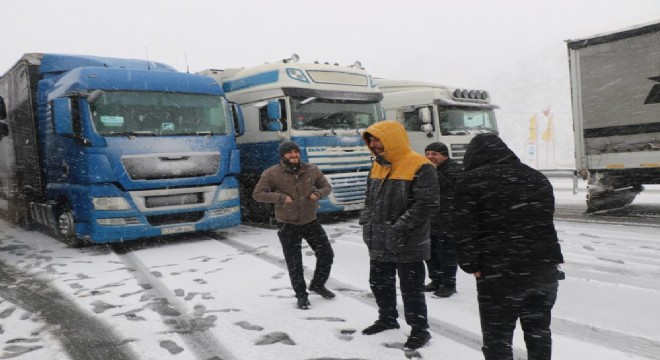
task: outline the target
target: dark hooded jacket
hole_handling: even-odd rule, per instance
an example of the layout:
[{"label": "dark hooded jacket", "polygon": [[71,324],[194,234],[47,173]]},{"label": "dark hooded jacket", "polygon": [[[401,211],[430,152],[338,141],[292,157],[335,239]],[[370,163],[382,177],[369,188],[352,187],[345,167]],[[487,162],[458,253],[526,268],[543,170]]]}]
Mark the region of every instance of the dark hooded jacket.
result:
[{"label": "dark hooded jacket", "polygon": [[466,172],[455,188],[455,209],[452,228],[457,247],[459,266],[468,273],[482,271],[484,276],[512,273],[520,274],[533,271],[538,267],[548,267],[564,262],[553,221],[554,209],[554,197],[552,185],[542,173],[522,163],[496,134],[478,134],[471,142],[466,151],[463,164]]},{"label": "dark hooded jacket", "polygon": [[461,179],[463,172],[462,165],[449,157],[447,160],[437,167],[437,174],[439,182],[440,194],[439,209],[436,216],[431,219],[431,235],[446,238],[451,237],[451,216],[454,210],[454,203],[455,185]]},{"label": "dark hooded jacket", "polygon": [[383,121],[370,126],[362,136],[368,145],[370,136],[379,138],[384,148],[384,153],[374,161],[367,182],[365,206],[360,216],[360,223],[363,227],[363,238],[368,248],[371,260],[408,263],[427,260],[430,255],[430,232],[429,217],[437,211],[439,194],[438,180],[434,166],[425,158],[411,149],[406,131],[402,125],[393,121]]}]

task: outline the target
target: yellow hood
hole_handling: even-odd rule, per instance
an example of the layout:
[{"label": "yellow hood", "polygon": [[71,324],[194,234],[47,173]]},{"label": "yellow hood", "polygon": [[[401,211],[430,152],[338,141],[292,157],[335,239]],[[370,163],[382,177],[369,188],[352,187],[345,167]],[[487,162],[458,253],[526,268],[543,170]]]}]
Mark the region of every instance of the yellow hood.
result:
[{"label": "yellow hood", "polygon": [[369,126],[363,134],[363,139],[368,146],[369,144],[368,139],[370,135],[379,139],[383,145],[384,149],[382,156],[392,166],[384,166],[377,162],[373,162],[372,166],[371,177],[377,179],[384,179],[389,175],[389,179],[411,180],[422,165],[429,163],[431,162],[420,154],[413,151],[410,145],[409,139],[404,127],[398,122],[386,120]]}]

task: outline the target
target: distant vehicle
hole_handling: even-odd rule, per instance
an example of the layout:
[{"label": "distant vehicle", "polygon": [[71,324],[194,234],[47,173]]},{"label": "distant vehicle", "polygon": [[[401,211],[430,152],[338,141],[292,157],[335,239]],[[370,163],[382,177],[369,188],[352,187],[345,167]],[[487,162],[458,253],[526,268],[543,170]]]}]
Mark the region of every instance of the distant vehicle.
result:
[{"label": "distant vehicle", "polygon": [[200,72],[215,78],[223,87],[229,100],[240,105],[245,118],[246,134],[238,139],[238,145],[241,151],[241,197],[244,218],[249,221],[267,222],[271,220],[271,211],[270,207],[252,200],[251,194],[262,172],[280,161],[277,148],[282,141],[288,139],[295,141],[300,147],[303,161],[315,164],[322,170],[333,187],[333,191],[329,197],[320,201],[319,213],[340,213],[363,208],[367,177],[371,164],[371,154],[361,137],[362,131],[375,122],[382,120],[382,112],[380,102],[382,95],[372,77],[364,70],[359,62],[349,66],[315,63],[300,63],[296,54],[292,58],[247,68],[218,70],[211,69]]},{"label": "distant vehicle", "polygon": [[643,189],[643,184],[660,184],[660,23],[654,23],[587,38],[567,41],[570,66],[576,157],[576,167],[579,173],[588,183],[587,203],[589,212],[612,209],[630,204]]},{"label": "distant vehicle", "polygon": [[433,83],[407,80],[377,79],[379,87],[384,95],[382,103],[386,113],[386,118],[400,122],[407,130],[413,149],[423,155],[425,147],[430,143],[440,141],[448,146],[451,157],[461,163],[467,146],[476,134],[487,132],[498,133],[497,123],[494,109],[499,107],[490,102],[490,97],[488,92],[484,90],[473,90]]},{"label": "distant vehicle", "polygon": [[51,229],[66,243],[76,245],[122,241],[154,236],[231,227],[240,224],[240,208],[237,175],[240,171],[239,154],[235,141],[234,119],[240,125],[240,114],[232,112],[220,86],[208,77],[180,72],[165,64],[146,61],[88,56],[32,53],[24,55],[0,80],[0,214],[12,222],[28,227],[38,224]]}]

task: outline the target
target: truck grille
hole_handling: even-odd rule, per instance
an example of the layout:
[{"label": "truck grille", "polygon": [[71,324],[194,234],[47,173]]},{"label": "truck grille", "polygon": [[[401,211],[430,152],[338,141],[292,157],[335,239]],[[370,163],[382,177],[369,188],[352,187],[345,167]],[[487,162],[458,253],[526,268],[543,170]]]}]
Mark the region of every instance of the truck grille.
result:
[{"label": "truck grille", "polygon": [[218,171],[220,164],[220,152],[206,152],[204,153],[170,153],[127,155],[123,156],[121,160],[128,174],[132,180],[151,180],[195,177],[215,175]]},{"label": "truck grille", "polygon": [[152,208],[168,206],[182,205],[199,204],[204,202],[204,193],[191,193],[189,194],[181,194],[161,196],[150,196],[145,198],[145,206],[148,208]]},{"label": "truck grille", "polygon": [[217,186],[205,186],[203,187],[177,188],[131,191],[130,190],[129,194],[139,210],[143,212],[168,210],[173,211],[178,211],[187,209],[191,210],[200,206],[209,206],[212,202],[217,191]]},{"label": "truck grille", "polygon": [[172,214],[156,215],[147,216],[146,218],[150,225],[155,226],[169,225],[183,223],[191,223],[196,222],[202,219],[204,215],[204,211],[196,211],[194,212],[189,212]]},{"label": "truck grille", "polygon": [[362,172],[340,173],[330,174],[326,174],[326,177],[330,183],[333,189],[329,197],[330,201],[334,204],[342,205],[359,203],[364,201],[365,197],[367,176],[368,176],[368,171],[364,171]]},{"label": "truck grille", "polygon": [[330,146],[326,147],[307,147],[306,149],[308,162],[317,165],[324,173],[331,172],[350,170],[368,169],[371,165],[371,153],[366,146]]},{"label": "truck grille", "polygon": [[467,148],[467,144],[451,144],[451,154],[450,154],[452,159],[460,163],[462,163]]}]

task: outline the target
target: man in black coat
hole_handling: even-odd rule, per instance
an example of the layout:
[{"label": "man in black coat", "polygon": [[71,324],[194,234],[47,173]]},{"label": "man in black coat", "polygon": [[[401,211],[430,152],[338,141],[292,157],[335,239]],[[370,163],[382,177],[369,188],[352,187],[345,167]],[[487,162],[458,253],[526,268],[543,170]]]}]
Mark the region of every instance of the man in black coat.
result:
[{"label": "man in black coat", "polygon": [[464,159],[465,175],[455,188],[455,212],[453,218],[459,265],[465,272],[474,274],[476,278],[483,340],[482,350],[486,360],[512,360],[512,339],[517,319],[521,322],[529,360],[551,360],[551,312],[556,299],[558,287],[558,264],[564,263],[553,220],[554,208],[554,198],[552,185],[542,173],[522,163],[496,134],[478,134],[468,146]]},{"label": "man in black coat", "polygon": [[361,331],[366,335],[373,335],[387,330],[400,328],[398,322],[396,279],[398,273],[406,323],[411,326],[411,333],[403,347],[414,350],[425,345],[431,337],[428,330],[427,310],[424,291],[425,270],[424,263],[430,256],[430,231],[429,216],[437,211],[439,195],[438,182],[435,168],[427,159],[412,150],[405,128],[396,121],[383,121],[372,125],[363,133],[363,139],[375,158],[367,180],[365,207],[361,213],[359,222],[363,227],[363,239],[369,251],[370,263],[369,283],[378,307],[379,320]]},{"label": "man in black coat", "polygon": [[448,148],[443,142],[434,142],[425,147],[425,157],[436,166],[440,191],[440,205],[437,216],[431,218],[431,258],[426,263],[431,281],[424,289],[428,292],[434,292],[433,297],[444,298],[449,297],[456,293],[456,284],[457,262],[455,246],[451,232],[451,215],[453,211],[454,193],[454,187],[463,172],[461,164],[450,158]]}]

